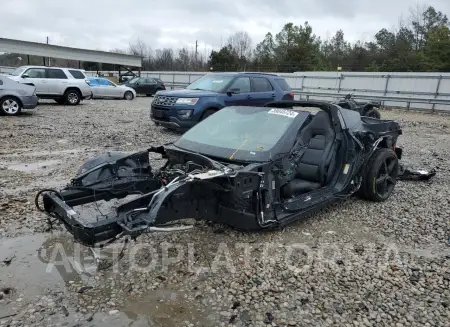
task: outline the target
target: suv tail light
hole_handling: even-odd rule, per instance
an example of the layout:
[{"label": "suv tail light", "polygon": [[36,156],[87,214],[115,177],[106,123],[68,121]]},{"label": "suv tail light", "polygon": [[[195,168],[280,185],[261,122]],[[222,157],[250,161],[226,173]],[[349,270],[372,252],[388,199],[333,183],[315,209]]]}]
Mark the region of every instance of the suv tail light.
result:
[{"label": "suv tail light", "polygon": [[294,94],[295,93],[291,92],[290,91],[289,96],[291,96],[293,100],[294,98]]},{"label": "suv tail light", "polygon": [[164,83],[160,86],[163,86],[161,87],[165,89],[166,87]]}]

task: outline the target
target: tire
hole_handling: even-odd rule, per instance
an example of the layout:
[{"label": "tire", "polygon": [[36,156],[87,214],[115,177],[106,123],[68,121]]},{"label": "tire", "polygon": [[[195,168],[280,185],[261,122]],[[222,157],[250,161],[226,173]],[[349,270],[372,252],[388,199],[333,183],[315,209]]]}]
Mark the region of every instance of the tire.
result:
[{"label": "tire", "polygon": [[382,202],[388,199],[391,195],[396,185],[399,171],[399,163],[397,155],[393,150],[384,148],[378,148],[369,160],[369,163],[363,175],[362,183],[358,194],[364,199],[375,202]]},{"label": "tire", "polygon": [[378,110],[372,108],[372,109],[367,110],[363,116],[365,116],[373,118],[380,119],[381,117],[381,116]]},{"label": "tire", "polygon": [[0,112],[5,115],[10,116],[15,116],[20,114],[22,109],[22,105],[20,101],[16,98],[11,96],[6,96],[0,100]]},{"label": "tire", "polygon": [[81,100],[81,96],[79,91],[75,89],[68,89],[64,94],[64,102],[69,105],[74,106],[79,104]]},{"label": "tire", "polygon": [[133,100],[134,96],[132,92],[130,91],[126,91],[124,94],[124,99],[127,100]]},{"label": "tire", "polygon": [[207,109],[203,114],[200,120],[201,121],[202,121],[210,116],[216,112],[218,110],[212,109]]}]

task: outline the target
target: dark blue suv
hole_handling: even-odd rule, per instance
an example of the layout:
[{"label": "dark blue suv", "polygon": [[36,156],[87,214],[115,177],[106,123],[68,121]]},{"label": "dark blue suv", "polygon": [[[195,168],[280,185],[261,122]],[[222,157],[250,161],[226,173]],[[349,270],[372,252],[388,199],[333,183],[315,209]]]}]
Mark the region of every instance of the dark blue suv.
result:
[{"label": "dark blue suv", "polygon": [[208,73],[195,81],[184,89],[178,90],[167,90],[157,92],[151,105],[150,117],[157,125],[161,125],[171,129],[183,131],[188,129],[222,108],[228,106],[259,106],[275,100],[290,100],[294,99],[294,94],[284,78],[274,74],[258,73]]}]

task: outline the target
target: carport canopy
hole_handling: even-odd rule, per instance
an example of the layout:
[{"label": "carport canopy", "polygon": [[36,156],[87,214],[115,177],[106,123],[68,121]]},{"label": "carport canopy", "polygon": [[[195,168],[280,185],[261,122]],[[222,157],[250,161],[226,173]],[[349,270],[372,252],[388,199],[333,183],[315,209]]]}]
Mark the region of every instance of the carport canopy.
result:
[{"label": "carport canopy", "polygon": [[82,49],[35,42],[31,42],[4,38],[0,38],[0,51],[4,52],[15,53],[38,56],[88,62],[94,62],[108,64],[113,64],[122,66],[135,67],[140,69],[142,66],[142,58],[139,56],[102,51]]}]

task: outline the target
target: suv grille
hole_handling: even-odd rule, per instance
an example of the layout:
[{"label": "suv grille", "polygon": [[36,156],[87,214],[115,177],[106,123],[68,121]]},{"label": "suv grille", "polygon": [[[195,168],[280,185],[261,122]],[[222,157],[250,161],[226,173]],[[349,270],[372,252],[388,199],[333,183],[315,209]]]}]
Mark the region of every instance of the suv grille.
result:
[{"label": "suv grille", "polygon": [[159,95],[157,96],[156,96],[153,102],[153,105],[158,106],[167,107],[173,107],[178,99],[177,97],[163,96]]}]

